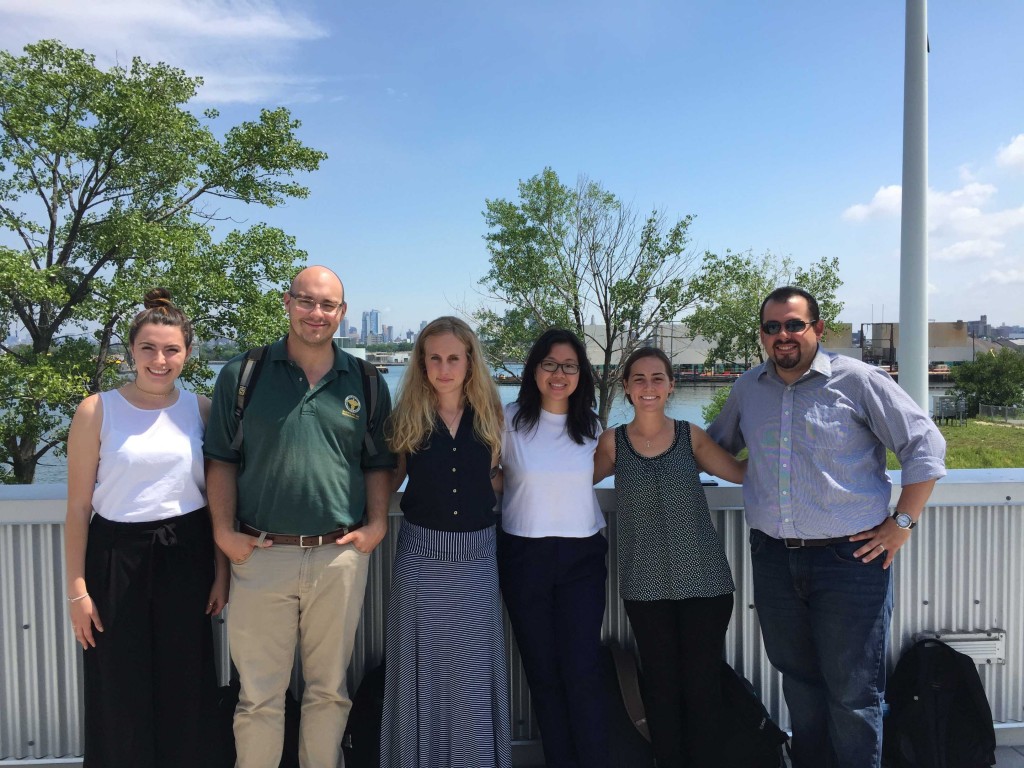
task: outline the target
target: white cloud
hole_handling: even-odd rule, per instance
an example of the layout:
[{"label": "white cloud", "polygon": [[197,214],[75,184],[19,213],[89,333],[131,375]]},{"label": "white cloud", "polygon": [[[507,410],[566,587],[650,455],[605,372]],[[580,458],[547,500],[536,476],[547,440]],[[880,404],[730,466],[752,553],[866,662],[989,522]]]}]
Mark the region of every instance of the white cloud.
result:
[{"label": "white cloud", "polygon": [[961,182],[967,184],[977,180],[974,170],[971,164],[965,163],[958,167],[958,175]]},{"label": "white cloud", "polygon": [[841,216],[846,220],[859,222],[878,216],[886,216],[899,215],[901,210],[902,192],[900,185],[890,185],[879,188],[870,202],[866,204],[856,204],[846,209]]},{"label": "white cloud", "polygon": [[1018,269],[1009,269],[1005,270],[992,270],[982,275],[979,282],[985,283],[1005,285],[1012,284],[1024,284],[1024,270]]},{"label": "white cloud", "polygon": [[1018,134],[1007,146],[1001,147],[997,154],[996,159],[997,163],[1001,166],[1019,168],[1024,170],[1024,134]]},{"label": "white cloud", "polygon": [[276,0],[43,0],[6,0],[3,8],[5,23],[0,30],[0,47],[15,52],[38,39],[53,38],[95,54],[98,66],[108,67],[116,63],[126,64],[134,55],[149,61],[163,61],[182,68],[189,74],[203,76],[206,84],[197,99],[208,103],[309,100],[315,97],[317,79],[280,74],[297,68],[292,61],[303,42],[325,37],[327,33],[315,20]]},{"label": "white cloud", "polygon": [[[943,246],[948,252],[945,257],[951,260],[962,258],[959,254],[970,248],[976,249],[976,255],[984,253],[991,255],[997,250],[998,240],[1014,230],[1024,228],[1024,206],[992,211],[986,210],[999,192],[997,187],[991,184],[972,181],[957,189],[946,191],[930,189],[928,196],[928,227],[930,235],[942,241],[952,241],[952,246]],[[859,223],[875,218],[897,218],[901,211],[901,185],[891,185],[879,188],[870,202],[850,206],[842,214],[843,219]],[[974,244],[964,244],[960,250],[949,249],[961,241],[970,241]]]},{"label": "white cloud", "polygon": [[956,262],[977,259],[991,259],[999,255],[1005,248],[1005,243],[992,240],[966,240],[957,242],[932,252],[929,256],[938,261]]}]

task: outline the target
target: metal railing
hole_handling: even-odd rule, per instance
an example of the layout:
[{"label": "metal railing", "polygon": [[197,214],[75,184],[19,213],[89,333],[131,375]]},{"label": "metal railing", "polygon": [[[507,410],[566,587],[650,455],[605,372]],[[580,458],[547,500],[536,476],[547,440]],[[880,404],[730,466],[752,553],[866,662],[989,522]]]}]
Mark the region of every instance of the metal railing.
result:
[{"label": "metal railing", "polygon": [[[924,631],[978,632],[997,628],[1005,632],[1005,663],[981,666],[981,676],[996,722],[1020,724],[1016,743],[1024,743],[1024,606],[1020,593],[1024,580],[1024,470],[957,470],[937,485],[924,519],[896,560],[896,603],[893,617],[890,663],[894,663],[903,647]],[[63,528],[64,486],[0,486],[0,764],[38,764],[82,755],[82,685],[81,652],[72,637],[64,599]],[[737,588],[736,607],[726,640],[726,659],[752,682],[778,723],[789,723],[779,678],[764,654],[753,596],[746,526],[742,514],[741,488],[726,486],[705,489],[730,562]],[[399,525],[395,524],[371,560],[369,583],[349,677],[353,692],[367,669],[381,660],[384,648],[384,616]],[[614,490],[602,487],[598,493],[603,508],[608,512],[609,560],[608,604],[602,634],[631,646],[631,631],[618,593]],[[513,640],[509,640],[508,652],[513,739],[528,743],[538,738],[532,719],[528,690]],[[222,681],[230,664],[223,624],[214,626]],[[393,522],[399,523],[397,496],[392,503]]]}]

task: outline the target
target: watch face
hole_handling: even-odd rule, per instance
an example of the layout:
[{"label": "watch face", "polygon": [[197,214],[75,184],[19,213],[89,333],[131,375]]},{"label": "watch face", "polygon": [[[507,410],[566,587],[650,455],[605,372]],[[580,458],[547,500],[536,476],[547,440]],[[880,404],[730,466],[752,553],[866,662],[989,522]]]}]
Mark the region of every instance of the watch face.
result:
[{"label": "watch face", "polygon": [[902,528],[909,528],[913,525],[913,521],[910,515],[906,513],[899,513],[894,516],[895,521],[898,526]]}]

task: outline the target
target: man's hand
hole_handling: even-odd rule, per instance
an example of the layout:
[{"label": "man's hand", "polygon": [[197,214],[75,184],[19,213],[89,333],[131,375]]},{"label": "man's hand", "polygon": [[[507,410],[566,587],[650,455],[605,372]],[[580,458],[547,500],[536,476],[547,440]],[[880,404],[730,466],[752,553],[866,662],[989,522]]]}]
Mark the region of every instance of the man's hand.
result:
[{"label": "man's hand", "polygon": [[849,541],[866,541],[866,544],[854,552],[854,556],[862,559],[865,564],[884,554],[883,570],[889,568],[894,560],[896,552],[910,539],[911,530],[900,528],[890,516],[883,523],[871,529],[852,535]]},{"label": "man's hand", "polygon": [[233,564],[243,564],[251,555],[255,548],[265,548],[271,546],[273,542],[265,539],[261,544],[258,538],[236,531],[224,531],[215,534],[215,543]]},{"label": "man's hand", "polygon": [[386,535],[388,525],[370,522],[337,539],[336,544],[340,545],[351,544],[362,553],[369,554],[377,547]]}]

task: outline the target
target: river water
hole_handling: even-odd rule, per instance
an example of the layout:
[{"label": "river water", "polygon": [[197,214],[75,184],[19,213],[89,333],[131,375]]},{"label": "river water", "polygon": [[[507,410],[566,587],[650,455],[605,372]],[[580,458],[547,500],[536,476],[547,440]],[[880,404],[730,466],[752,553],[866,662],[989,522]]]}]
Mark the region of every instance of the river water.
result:
[{"label": "river water", "polygon": [[[704,425],[701,409],[710,402],[716,390],[725,384],[696,384],[688,383],[678,383],[670,399],[667,412],[671,417]],[[36,483],[66,483],[66,466],[64,458],[55,456],[51,453],[46,456],[37,468]],[[611,409],[608,422],[611,426],[629,421],[632,417],[632,407],[625,401],[620,389]],[[391,366],[384,376],[394,399],[405,371],[405,366]],[[515,386],[498,386],[499,394],[503,403],[515,401],[519,388]],[[946,392],[946,386],[931,387],[929,400]],[[221,365],[213,365],[214,372],[218,374]]]}]

